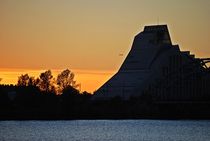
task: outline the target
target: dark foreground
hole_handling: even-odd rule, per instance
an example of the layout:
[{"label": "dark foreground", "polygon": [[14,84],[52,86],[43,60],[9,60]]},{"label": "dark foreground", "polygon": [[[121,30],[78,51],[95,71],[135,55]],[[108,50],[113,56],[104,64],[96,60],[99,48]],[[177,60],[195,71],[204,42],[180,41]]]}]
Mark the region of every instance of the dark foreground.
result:
[{"label": "dark foreground", "polygon": [[63,105],[56,105],[59,103],[47,103],[51,101],[46,100],[47,106],[43,107],[39,105],[40,103],[36,105],[30,105],[33,103],[29,103],[26,105],[17,105],[13,103],[8,107],[3,110],[1,106],[0,120],[57,120],[80,119],[210,119],[210,103],[208,102],[192,103],[194,102],[172,103],[162,103],[144,102],[136,100],[124,101],[118,99],[114,99],[109,101],[100,101],[94,102],[89,100],[84,102],[78,101],[68,102]]},{"label": "dark foreground", "polygon": [[[172,100],[166,100],[162,101],[153,97],[148,94],[142,95],[138,97],[133,97],[126,101],[123,100],[118,97],[105,101],[92,101],[92,95],[85,92],[79,93],[74,89],[69,89],[61,95],[56,95],[52,93],[41,92],[35,87],[23,87],[5,86],[0,89],[0,120],[57,120],[80,119],[210,119],[210,101],[208,98],[196,100],[183,99],[178,101]],[[8,90],[12,90],[16,92],[16,95],[8,95]]]}]

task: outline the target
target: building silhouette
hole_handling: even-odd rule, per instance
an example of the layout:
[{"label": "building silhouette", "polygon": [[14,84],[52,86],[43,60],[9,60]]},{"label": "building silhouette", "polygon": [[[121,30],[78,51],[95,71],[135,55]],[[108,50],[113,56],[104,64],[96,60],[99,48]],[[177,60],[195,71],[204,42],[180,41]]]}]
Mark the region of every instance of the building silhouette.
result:
[{"label": "building silhouette", "polygon": [[150,26],[145,26],[143,32],[141,32],[135,36],[132,47],[130,51],[122,65],[117,73],[109,80],[98,89],[95,93],[93,97],[94,100],[105,100],[116,97],[119,97],[127,101],[131,97],[135,97],[144,94],[144,93],[153,95],[156,98],[161,101],[168,101],[173,100],[171,101],[201,100],[209,97],[210,89],[210,68],[205,64],[210,62],[210,58],[195,58],[195,55],[190,53],[190,51],[180,51],[179,45],[173,45],[171,41],[167,25],[154,25]]}]

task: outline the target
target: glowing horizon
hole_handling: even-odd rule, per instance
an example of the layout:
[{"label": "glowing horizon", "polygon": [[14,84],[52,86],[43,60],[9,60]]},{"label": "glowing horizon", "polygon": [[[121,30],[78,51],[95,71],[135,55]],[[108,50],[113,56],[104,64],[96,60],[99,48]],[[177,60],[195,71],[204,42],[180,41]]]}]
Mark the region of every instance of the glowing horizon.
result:
[{"label": "glowing horizon", "polygon": [[[73,69],[75,70],[71,70],[75,75],[74,81],[75,79],[77,84],[81,84],[81,91],[86,91],[92,93],[96,90],[112,76],[115,72],[116,71],[106,71],[106,73],[101,71],[95,70],[96,71],[90,70],[83,70]],[[36,78],[39,77],[40,73],[41,73],[47,70],[40,70],[18,69],[0,69],[0,78],[2,78],[2,80],[0,83],[1,84],[13,84],[13,85],[17,84],[18,77],[23,74],[29,74],[29,76],[32,76]],[[64,70],[65,69],[50,69],[52,72],[54,78],[57,78],[57,76],[60,72]]]}]

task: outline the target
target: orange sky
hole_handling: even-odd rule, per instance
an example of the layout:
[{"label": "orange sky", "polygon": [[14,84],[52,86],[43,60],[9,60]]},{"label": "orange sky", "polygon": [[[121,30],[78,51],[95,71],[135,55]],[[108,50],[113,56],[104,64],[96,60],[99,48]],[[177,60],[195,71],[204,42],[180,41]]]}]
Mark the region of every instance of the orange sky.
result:
[{"label": "orange sky", "polygon": [[[96,71],[90,70],[92,71],[84,70],[72,70],[75,75],[75,79],[77,83],[77,84],[81,84],[81,91],[87,91],[92,93],[93,92],[96,90],[112,76],[115,72],[111,71]],[[3,78],[0,84],[15,84],[17,83],[17,79],[21,74],[25,74],[27,73],[31,76],[39,77],[38,76],[43,72],[47,70],[38,70],[32,69],[34,70],[16,69],[0,69],[0,78]],[[51,70],[53,74],[54,77],[56,78],[59,73],[64,70]]]},{"label": "orange sky", "polygon": [[[16,76],[19,76],[22,72],[33,71],[32,75],[38,75],[35,72],[48,69],[57,70],[63,70],[67,68],[75,72],[77,81],[82,84],[82,90],[94,91],[116,72],[122,63],[131,47],[134,36],[139,32],[143,30],[143,26],[150,24],[157,24],[157,18],[160,24],[168,24],[173,43],[180,45],[181,50],[189,50],[198,57],[210,57],[210,49],[209,45],[210,31],[209,25],[210,25],[210,0],[129,0],[45,0],[0,0],[0,78],[4,78],[1,83],[8,83],[16,81]],[[119,56],[120,52],[125,55]]]}]

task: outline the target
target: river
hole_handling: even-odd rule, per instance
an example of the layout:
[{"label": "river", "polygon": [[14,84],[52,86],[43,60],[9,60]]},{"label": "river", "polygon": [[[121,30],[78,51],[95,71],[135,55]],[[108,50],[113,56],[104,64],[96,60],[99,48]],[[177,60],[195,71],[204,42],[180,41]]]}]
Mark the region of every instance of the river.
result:
[{"label": "river", "polygon": [[0,121],[0,140],[3,141],[67,141],[210,141],[210,121],[208,120],[158,120],[80,120],[58,121],[37,121]]}]

